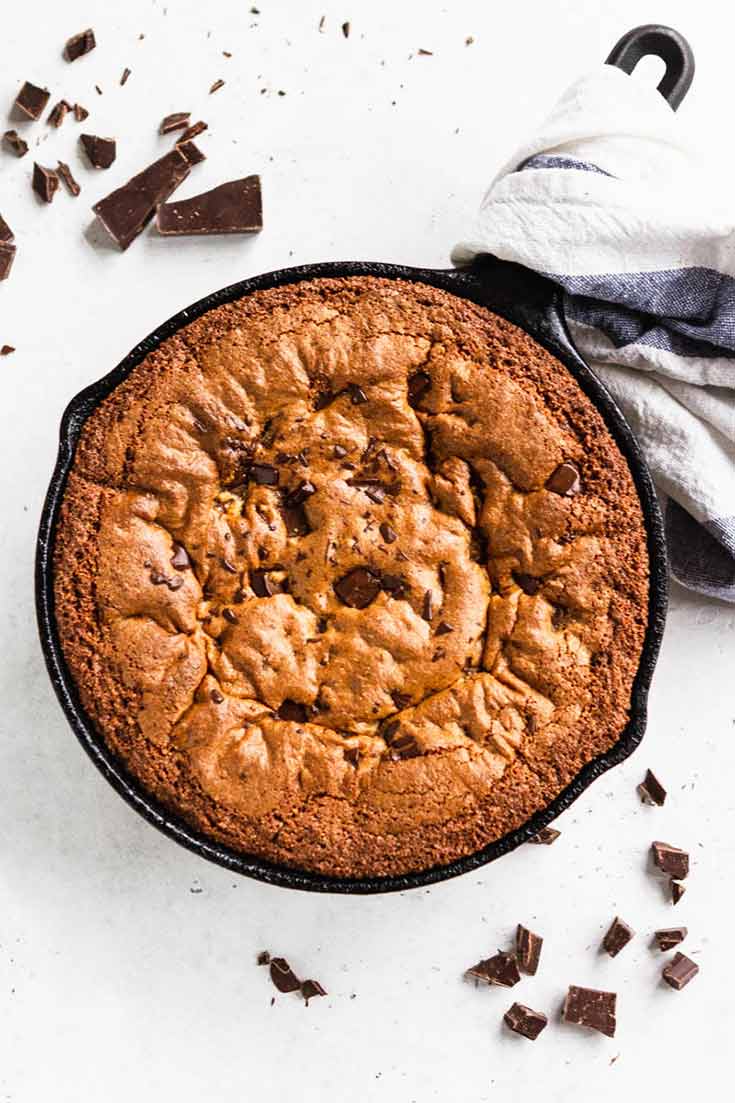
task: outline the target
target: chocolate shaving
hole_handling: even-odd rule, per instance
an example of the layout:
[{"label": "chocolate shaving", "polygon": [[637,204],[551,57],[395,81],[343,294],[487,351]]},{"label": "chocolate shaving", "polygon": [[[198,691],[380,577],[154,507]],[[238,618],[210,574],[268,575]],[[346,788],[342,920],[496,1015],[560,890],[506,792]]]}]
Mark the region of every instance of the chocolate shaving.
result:
[{"label": "chocolate shaving", "polygon": [[241,179],[228,182],[192,198],[174,203],[163,204],[158,211],[157,226],[159,233],[166,236],[250,233],[259,232],[263,227],[260,176],[254,175]]},{"label": "chocolate shaving", "polygon": [[689,853],[663,842],[654,841],[651,846],[654,864],[661,872],[676,880],[682,880],[686,878],[689,872]]},{"label": "chocolate shaving", "polygon": [[336,582],[333,587],[337,595],[344,604],[351,608],[364,609],[377,597],[384,585],[384,581],[378,574],[366,567],[359,567],[353,569]]},{"label": "chocolate shaving", "polygon": [[516,956],[520,970],[529,975],[535,975],[538,968],[543,941],[541,937],[519,924],[516,933]]},{"label": "chocolate shaving", "polygon": [[23,113],[26,117],[35,121],[40,118],[47,105],[50,98],[50,92],[26,81],[21,88],[15,100],[14,106]]},{"label": "chocolate shaving", "polygon": [[576,466],[569,462],[564,462],[555,469],[546,481],[546,488],[551,491],[562,496],[573,496],[580,492],[581,486],[580,473]]},{"label": "chocolate shaving", "polygon": [[92,51],[96,45],[95,33],[91,27],[67,39],[64,50],[64,55],[67,61],[72,62]]},{"label": "chocolate shaving", "polygon": [[346,21],[342,24],[341,29],[344,37],[348,38],[350,33],[351,25],[349,21]]},{"label": "chocolate shaving", "polygon": [[514,1003],[504,1016],[504,1021],[510,1030],[530,1040],[535,1040],[548,1024],[548,1020],[546,1015],[519,1003]]},{"label": "chocolate shaving", "polygon": [[28,151],[28,143],[18,135],[17,130],[8,130],[3,135],[3,141],[6,147],[19,158],[25,155]]},{"label": "chocolate shaving", "polygon": [[634,932],[630,926],[618,917],[615,917],[604,937],[602,945],[603,949],[612,957],[616,957],[619,953],[630,941],[634,936]]},{"label": "chocolate shaving", "polygon": [[80,194],[81,189],[78,183],[75,179],[68,164],[58,160],[57,167],[57,174],[64,183],[67,189],[72,196],[76,197]]},{"label": "chocolate shaving", "polygon": [[687,927],[683,926],[674,928],[660,929],[654,932],[654,936],[657,946],[660,951],[669,951],[682,942],[686,937],[688,933]]},{"label": "chocolate shaving", "polygon": [[616,994],[572,985],[569,989],[563,1006],[562,1017],[564,1022],[582,1026],[599,1032],[609,1037],[614,1037],[616,1028]]},{"label": "chocolate shaving", "polygon": [[47,203],[51,203],[59,187],[59,179],[57,175],[53,170],[45,168],[34,162],[32,181],[32,187],[41,200]]},{"label": "chocolate shaving", "polygon": [[544,845],[551,845],[560,837],[561,831],[548,826],[541,829],[538,833],[527,840],[529,844]]},{"label": "chocolate shaving", "polygon": [[654,774],[649,770],[647,770],[644,780],[638,787],[638,791],[641,798],[642,802],[660,807],[664,805],[667,794],[664,788]]},{"label": "chocolate shaving", "polygon": [[48,123],[55,128],[59,128],[64,120],[68,112],[72,110],[72,105],[67,101],[62,99],[53,107],[48,117]]},{"label": "chocolate shaving", "polygon": [[123,71],[120,81],[120,85],[123,86],[126,84],[132,72],[127,66]]},{"label": "chocolate shaving", "polygon": [[223,79],[217,79],[212,85],[209,90],[209,95],[214,93],[224,86],[225,82]]},{"label": "chocolate shaving", "polygon": [[175,148],[95,205],[93,209],[107,230],[122,250],[126,249],[141,232],[153,216],[157,208],[189,174],[190,168],[186,158]]},{"label": "chocolate shaving", "polygon": [[174,112],[164,117],[159,126],[159,134],[164,135],[180,129],[185,129],[189,126],[189,122],[191,113],[187,111],[183,112]]},{"label": "chocolate shaving", "polygon": [[677,952],[672,960],[662,969],[662,978],[669,986],[678,991],[685,987],[699,972],[699,966],[684,954]]},{"label": "chocolate shaving", "polygon": [[683,885],[671,878],[669,883],[670,893],[671,891],[672,902],[674,905],[678,904],[686,891],[686,886]]},{"label": "chocolate shaving", "polygon": [[80,141],[91,165],[96,168],[101,169],[109,168],[114,162],[116,158],[116,143],[114,139],[87,134],[80,134]]},{"label": "chocolate shaving", "polygon": [[518,983],[521,978],[517,961],[514,955],[499,950],[496,955],[481,961],[466,971],[466,976],[471,978],[478,982],[506,987],[511,987]]}]

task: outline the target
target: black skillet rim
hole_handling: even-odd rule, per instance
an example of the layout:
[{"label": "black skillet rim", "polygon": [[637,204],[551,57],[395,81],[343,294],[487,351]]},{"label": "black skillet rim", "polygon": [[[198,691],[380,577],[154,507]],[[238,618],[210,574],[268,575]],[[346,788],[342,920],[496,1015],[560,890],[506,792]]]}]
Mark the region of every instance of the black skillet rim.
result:
[{"label": "black skillet rim", "polygon": [[[59,451],[42,512],[37,545],[35,585],[38,626],[44,656],[51,681],[65,715],[86,752],[109,783],[140,815],[181,845],[227,869],[270,884],[308,891],[354,894],[385,893],[423,887],[475,870],[525,843],[571,805],[597,777],[630,756],[644,735],[647,713],[647,697],[663,633],[667,602],[667,573],[664,531],[657,497],[638,444],[606,389],[576,353],[556,305],[552,313],[555,324],[540,331],[532,325],[523,327],[565,365],[595,405],[628,462],[639,495],[647,531],[650,572],[649,608],[645,640],[632,690],[629,722],[612,748],[584,766],[577,776],[552,802],[519,827],[481,849],[445,865],[405,874],[381,877],[339,878],[283,866],[237,852],[205,836],[151,798],[115,757],[84,713],[72,678],[66,666],[56,628],[53,589],[53,545],[58,514],[81,427],[95,406],[109,394],[150,351],[185,325],[214,308],[256,291],[312,279],[367,275],[425,283],[482,304],[481,282],[455,270],[438,270],[365,262],[330,262],[274,271],[239,282],[207,296],[172,317],[136,346],[114,370],[75,395],[61,419]],[[541,278],[521,270],[526,277],[545,283]],[[503,308],[491,303],[490,308],[503,315]],[[510,320],[518,323],[508,310]]]}]

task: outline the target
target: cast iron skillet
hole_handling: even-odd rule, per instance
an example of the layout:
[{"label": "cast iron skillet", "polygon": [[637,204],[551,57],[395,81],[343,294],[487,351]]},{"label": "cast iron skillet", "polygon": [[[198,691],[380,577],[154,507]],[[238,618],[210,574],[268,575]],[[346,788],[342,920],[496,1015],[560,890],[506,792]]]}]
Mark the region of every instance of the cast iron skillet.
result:
[{"label": "cast iron skillet", "polygon": [[[326,263],[296,267],[254,277],[218,291],[177,314],[138,345],[111,373],[84,389],[68,405],[61,424],[59,454],[42,513],[37,547],[36,580],[37,613],[41,642],[50,677],[65,714],[80,742],[107,780],[128,803],[157,828],[191,850],[231,870],[275,885],[313,891],[363,894],[410,889],[445,880],[488,863],[528,840],[569,806],[595,778],[630,755],[641,740],[645,728],[647,695],[663,632],[667,599],[666,555],[662,521],[652,483],[638,445],[612,398],[576,352],[563,320],[559,290],[550,281],[518,265],[485,256],[469,270],[435,270],[366,262]],[[242,854],[211,840],[154,801],[113,755],[85,713],[63,657],[54,613],[53,552],[56,524],[77,441],[87,416],[147,355],[180,328],[215,307],[238,299],[250,292],[322,277],[364,276],[423,282],[487,307],[521,327],[564,364],[596,406],[630,466],[645,516],[651,576],[647,629],[640,664],[633,686],[630,719],[618,742],[610,750],[587,765],[555,800],[522,826],[480,850],[446,865],[400,876],[345,879],[292,869]],[[630,72],[643,55],[653,53],[666,60],[666,73],[658,88],[676,109],[693,79],[693,59],[687,43],[672,29],[647,26],[631,32],[619,41],[607,61]]]}]

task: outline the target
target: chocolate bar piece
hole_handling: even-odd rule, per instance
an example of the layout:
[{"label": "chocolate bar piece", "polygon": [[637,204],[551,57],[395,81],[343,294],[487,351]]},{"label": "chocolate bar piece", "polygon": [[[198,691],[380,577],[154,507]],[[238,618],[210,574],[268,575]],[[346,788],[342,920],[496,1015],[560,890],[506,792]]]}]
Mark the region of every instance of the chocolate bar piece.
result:
[{"label": "chocolate bar piece", "polygon": [[688,931],[687,927],[683,926],[675,928],[660,929],[654,932],[654,938],[659,950],[663,951],[667,951],[672,949],[686,938]]},{"label": "chocolate bar piece", "polygon": [[103,169],[109,168],[114,162],[116,158],[116,141],[110,138],[106,138],[88,134],[81,134],[80,140],[91,165],[96,168]]},{"label": "chocolate bar piece", "polygon": [[541,937],[519,924],[516,933],[516,955],[520,970],[529,975],[535,975],[537,971],[543,942]]},{"label": "chocolate bar piece", "polygon": [[81,189],[78,183],[75,179],[68,164],[58,160],[57,169],[57,174],[63,181],[69,192],[72,196],[77,197],[80,193]]},{"label": "chocolate bar piece", "polygon": [[687,985],[699,972],[698,965],[682,953],[677,952],[672,960],[662,969],[662,978],[668,985],[678,991]]},{"label": "chocolate bar piece", "polygon": [[521,977],[515,956],[498,950],[498,953],[492,957],[481,961],[466,971],[466,976],[478,982],[506,987],[512,987],[520,981]]},{"label": "chocolate bar piece", "polygon": [[59,179],[57,175],[53,170],[45,168],[37,163],[34,163],[32,182],[33,189],[42,200],[47,203],[51,203],[59,187]]},{"label": "chocolate bar piece", "polygon": [[682,880],[687,877],[689,870],[689,853],[661,841],[654,841],[651,847],[654,864],[663,873],[677,880]]},{"label": "chocolate bar piece", "polygon": [[179,142],[176,147],[192,166],[200,163],[206,159],[205,155],[193,141]]},{"label": "chocolate bar piece", "polygon": [[185,129],[189,126],[190,112],[175,112],[164,117],[159,126],[159,133],[163,135],[173,132],[179,129]]},{"label": "chocolate bar piece", "polygon": [[157,226],[161,235],[223,234],[259,232],[262,228],[262,206],[259,176],[254,175],[243,179],[229,182],[193,198],[163,205],[158,209]]},{"label": "chocolate bar piece", "polygon": [[646,773],[644,780],[638,787],[638,791],[642,801],[650,805],[663,806],[666,800],[667,792],[653,773],[649,769]]},{"label": "chocolate bar piece", "polygon": [[16,246],[14,242],[14,234],[4,219],[0,215],[0,281],[6,279],[9,275],[16,253]]},{"label": "chocolate bar piece", "polygon": [[50,113],[47,120],[50,125],[58,129],[64,120],[68,112],[73,109],[71,104],[67,101],[63,99],[55,104]]},{"label": "chocolate bar piece", "polygon": [[49,91],[26,81],[21,88],[15,100],[15,107],[32,120],[38,120],[45,109],[50,97]]},{"label": "chocolate bar piece", "polygon": [[64,52],[67,61],[72,62],[92,51],[96,45],[95,33],[91,27],[68,39],[65,45]]},{"label": "chocolate bar piece", "polygon": [[548,1019],[546,1015],[519,1003],[514,1003],[504,1016],[504,1021],[510,1030],[530,1040],[535,1040],[548,1024]]},{"label": "chocolate bar piece", "polygon": [[189,174],[190,166],[185,156],[175,148],[93,206],[93,210],[122,250],[126,250],[152,218],[157,208]]},{"label": "chocolate bar piece", "polygon": [[629,942],[634,936],[634,932],[630,926],[618,917],[615,917],[606,934],[603,940],[603,949],[612,957],[616,957],[619,953]]},{"label": "chocolate bar piece", "polygon": [[16,130],[8,130],[3,135],[3,141],[7,148],[11,151],[18,157],[24,156],[28,151],[28,145],[26,141],[19,136]]},{"label": "chocolate bar piece", "polygon": [[615,1036],[616,1022],[616,994],[572,985],[569,989],[563,1007],[562,1016],[564,1022],[583,1026],[611,1037]]}]

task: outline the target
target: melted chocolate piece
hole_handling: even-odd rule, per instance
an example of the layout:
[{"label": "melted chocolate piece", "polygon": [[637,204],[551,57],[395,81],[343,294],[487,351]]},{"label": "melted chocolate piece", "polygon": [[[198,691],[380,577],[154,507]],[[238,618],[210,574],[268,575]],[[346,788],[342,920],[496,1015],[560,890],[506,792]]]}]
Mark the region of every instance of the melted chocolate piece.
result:
[{"label": "melted chocolate piece", "polygon": [[344,604],[352,608],[362,609],[367,607],[377,597],[384,585],[385,580],[373,571],[365,567],[359,567],[353,569],[336,582],[333,587],[337,595]]}]

